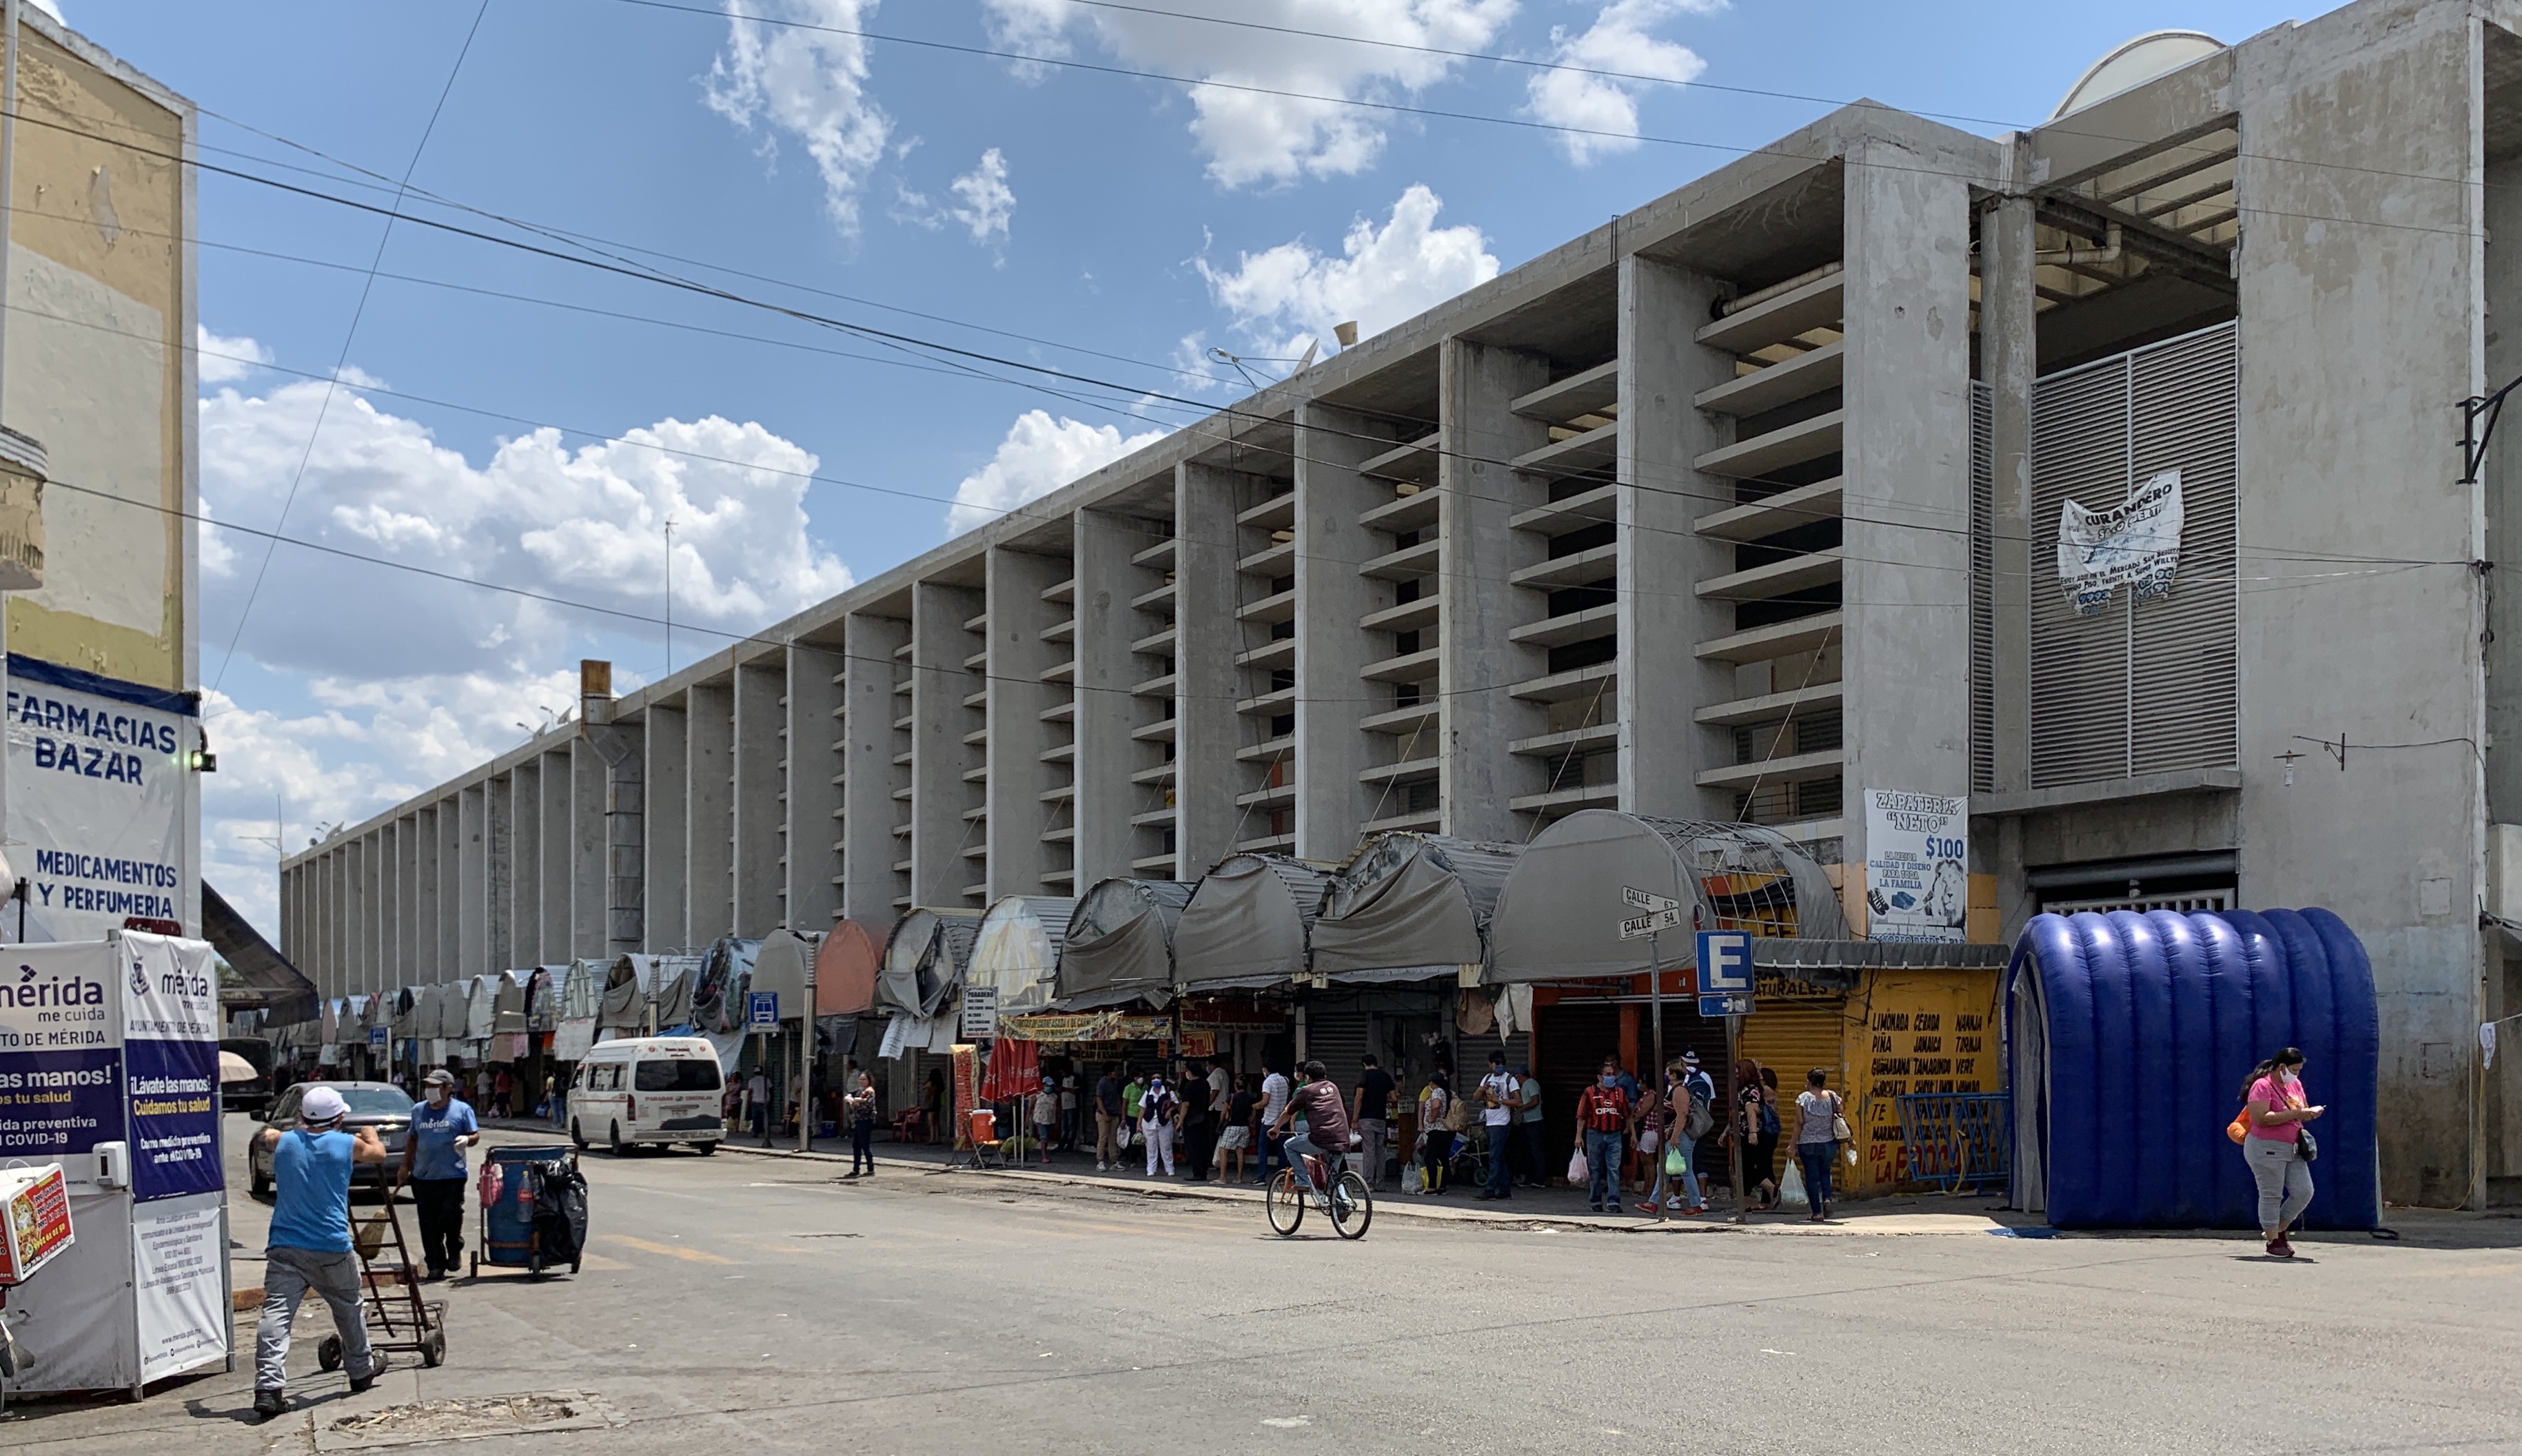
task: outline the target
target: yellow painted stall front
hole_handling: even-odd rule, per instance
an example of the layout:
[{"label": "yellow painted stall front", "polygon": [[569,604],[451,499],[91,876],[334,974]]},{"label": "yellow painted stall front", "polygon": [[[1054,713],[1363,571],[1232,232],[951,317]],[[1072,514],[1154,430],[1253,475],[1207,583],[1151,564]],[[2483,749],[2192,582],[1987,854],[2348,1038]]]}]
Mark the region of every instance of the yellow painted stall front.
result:
[{"label": "yellow painted stall front", "polygon": [[1908,1183],[1897,1098],[1906,1093],[1997,1091],[2003,1088],[1996,1009],[2000,973],[1992,968],[1864,971],[1845,1004],[1843,1089],[1860,1156],[1852,1183],[1860,1197],[1892,1192]]}]

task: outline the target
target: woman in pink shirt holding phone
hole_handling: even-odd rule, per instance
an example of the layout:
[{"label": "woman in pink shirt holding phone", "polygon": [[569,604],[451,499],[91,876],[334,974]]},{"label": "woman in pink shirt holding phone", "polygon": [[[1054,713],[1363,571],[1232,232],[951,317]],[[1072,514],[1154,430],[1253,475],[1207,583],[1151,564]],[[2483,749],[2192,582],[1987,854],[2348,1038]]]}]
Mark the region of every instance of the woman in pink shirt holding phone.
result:
[{"label": "woman in pink shirt holding phone", "polygon": [[2257,1067],[2244,1090],[2246,1133],[2241,1146],[2259,1192],[2259,1216],[2268,1255],[2285,1259],[2295,1255],[2285,1234],[2312,1199],[2310,1163],[2317,1151],[2304,1124],[2319,1117],[2326,1108],[2308,1104],[2299,1076],[2306,1059],[2300,1050],[2289,1046]]}]

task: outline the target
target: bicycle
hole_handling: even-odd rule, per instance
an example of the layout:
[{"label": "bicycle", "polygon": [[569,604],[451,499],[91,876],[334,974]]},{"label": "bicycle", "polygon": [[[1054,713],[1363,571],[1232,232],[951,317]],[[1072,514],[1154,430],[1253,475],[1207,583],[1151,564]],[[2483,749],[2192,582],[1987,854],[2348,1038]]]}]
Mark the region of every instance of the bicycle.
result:
[{"label": "bicycle", "polygon": [[1339,1156],[1339,1172],[1325,1186],[1317,1186],[1308,1173],[1321,1166],[1321,1160],[1308,1156],[1306,1171],[1289,1165],[1275,1173],[1265,1190],[1265,1208],[1271,1228],[1282,1237],[1292,1236],[1300,1226],[1309,1204],[1319,1208],[1331,1222],[1339,1239],[1354,1240],[1364,1236],[1373,1218],[1373,1193],[1363,1176],[1349,1165],[1348,1155]]}]

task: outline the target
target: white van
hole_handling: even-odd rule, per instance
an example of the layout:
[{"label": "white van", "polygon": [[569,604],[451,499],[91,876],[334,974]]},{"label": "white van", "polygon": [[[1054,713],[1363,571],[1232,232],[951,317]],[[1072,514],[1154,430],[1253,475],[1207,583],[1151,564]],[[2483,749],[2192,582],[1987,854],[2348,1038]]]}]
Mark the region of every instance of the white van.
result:
[{"label": "white van", "polygon": [[694,1145],[702,1155],[713,1154],[725,1129],[721,1105],[724,1082],[717,1051],[708,1040],[696,1037],[644,1037],[596,1043],[580,1062],[567,1108],[572,1141],[582,1150],[599,1139],[615,1157],[641,1143],[666,1147],[680,1143]]}]

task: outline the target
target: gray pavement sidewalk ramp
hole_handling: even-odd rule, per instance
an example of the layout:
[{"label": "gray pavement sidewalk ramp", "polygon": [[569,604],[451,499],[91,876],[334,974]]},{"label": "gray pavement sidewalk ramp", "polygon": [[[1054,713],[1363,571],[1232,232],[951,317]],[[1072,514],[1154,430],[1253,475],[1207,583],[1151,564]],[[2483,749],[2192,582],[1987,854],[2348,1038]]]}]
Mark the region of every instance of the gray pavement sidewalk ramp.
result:
[{"label": "gray pavement sidewalk ramp", "polygon": [[1061,947],[1054,986],[1054,1004],[1061,1010],[1081,1011],[1144,1000],[1160,1009],[1169,1001],[1174,978],[1175,932],[1195,887],[1184,882],[1112,878],[1096,883],[1075,905]]}]

